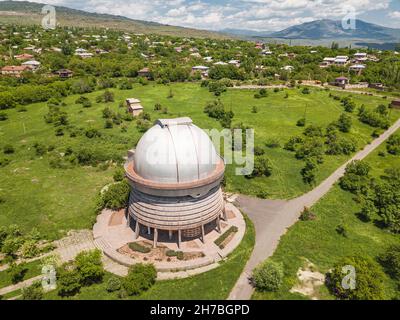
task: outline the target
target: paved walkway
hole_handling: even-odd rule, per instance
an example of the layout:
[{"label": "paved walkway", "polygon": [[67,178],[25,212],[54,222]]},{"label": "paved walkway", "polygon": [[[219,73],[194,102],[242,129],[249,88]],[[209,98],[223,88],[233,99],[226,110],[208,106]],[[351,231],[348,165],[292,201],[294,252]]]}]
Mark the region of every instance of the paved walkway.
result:
[{"label": "paved walkway", "polygon": [[307,193],[297,198],[288,201],[282,200],[266,200],[240,195],[236,200],[238,204],[254,223],[256,234],[256,243],[252,254],[236,284],[232,290],[228,299],[238,299],[243,300],[250,299],[254,289],[249,281],[253,269],[261,262],[265,260],[273,254],[279,242],[280,237],[285,234],[287,229],[297,221],[301,212],[305,206],[310,207],[326,194],[344,173],[346,165],[353,160],[360,160],[364,158],[381,144],[400,127],[400,119],[380,136],[340,167],[330,176],[314,189]]},{"label": "paved walkway", "polygon": [[22,282],[16,283],[18,284],[8,286],[3,288],[0,288],[0,295],[4,295],[6,294],[31,285],[32,284],[36,281],[40,281],[41,280],[43,276],[41,275],[34,277],[26,280]]}]

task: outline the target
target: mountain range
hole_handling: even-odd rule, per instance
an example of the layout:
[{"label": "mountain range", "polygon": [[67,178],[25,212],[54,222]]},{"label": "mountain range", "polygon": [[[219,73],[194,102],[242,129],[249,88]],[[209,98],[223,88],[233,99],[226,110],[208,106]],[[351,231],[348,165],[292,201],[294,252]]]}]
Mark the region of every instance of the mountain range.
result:
[{"label": "mountain range", "polygon": [[397,29],[385,27],[357,19],[355,22],[355,29],[343,29],[341,20],[322,19],[291,26],[283,30],[274,32],[264,31],[259,31],[236,29],[225,29],[220,31],[222,32],[243,37],[254,37],[290,39],[306,39],[310,40],[333,39],[376,40],[381,42],[400,41],[400,29]]}]

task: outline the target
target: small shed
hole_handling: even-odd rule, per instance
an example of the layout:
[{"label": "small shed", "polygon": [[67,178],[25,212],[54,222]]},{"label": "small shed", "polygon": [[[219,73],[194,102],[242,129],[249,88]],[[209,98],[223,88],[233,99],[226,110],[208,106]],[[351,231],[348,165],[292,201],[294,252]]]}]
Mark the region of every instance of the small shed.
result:
[{"label": "small shed", "polygon": [[391,104],[392,108],[399,109],[400,109],[400,99],[396,99],[392,101]]},{"label": "small shed", "polygon": [[133,116],[137,116],[141,113],[143,112],[143,107],[140,100],[135,98],[130,98],[126,99],[127,108],[128,112],[132,114]]}]

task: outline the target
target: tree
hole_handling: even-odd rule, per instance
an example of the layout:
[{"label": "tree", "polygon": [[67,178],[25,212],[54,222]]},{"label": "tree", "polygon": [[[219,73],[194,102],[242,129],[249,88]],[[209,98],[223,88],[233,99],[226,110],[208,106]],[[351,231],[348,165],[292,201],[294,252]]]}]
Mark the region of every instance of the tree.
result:
[{"label": "tree", "polygon": [[349,191],[353,193],[365,193],[369,187],[370,179],[369,175],[370,167],[366,162],[356,160],[349,163],[346,167],[344,176],[340,178],[339,183],[340,187],[345,190]]},{"label": "tree", "polygon": [[[333,295],[335,295],[338,299],[351,300],[380,300],[385,298],[383,285],[384,275],[377,263],[368,257],[357,256],[355,257],[346,257],[334,265],[333,270],[327,274],[326,284]],[[345,271],[347,266],[352,266],[355,270],[355,279],[354,288],[352,288],[351,283],[345,283],[349,286],[342,286],[342,281],[345,281],[346,271]]]},{"label": "tree", "polygon": [[272,167],[270,163],[270,160],[265,156],[256,156],[254,162],[254,167],[253,172],[246,176],[246,177],[250,178],[264,176],[269,177],[272,173]]},{"label": "tree", "polygon": [[297,122],[296,125],[299,127],[304,127],[306,123],[306,118],[302,117],[304,118],[300,118]]},{"label": "tree", "polygon": [[316,175],[318,168],[316,161],[313,159],[308,159],[307,158],[305,167],[301,170],[301,174],[303,178],[304,183],[311,185],[312,185],[315,183],[316,179]]},{"label": "tree", "polygon": [[22,300],[42,300],[44,295],[43,288],[41,282],[37,281],[28,287],[22,289]]},{"label": "tree", "polygon": [[86,251],[88,252],[83,251],[76,256],[75,261],[76,268],[80,276],[80,280],[83,285],[88,285],[99,282],[101,281],[104,275],[104,271],[103,266],[101,259],[101,251],[97,249],[96,250]]},{"label": "tree", "polygon": [[351,117],[347,115],[344,113],[342,113],[338,120],[337,125],[340,131],[344,132],[346,133],[350,131],[352,125],[352,121]]},{"label": "tree", "polygon": [[72,296],[79,292],[81,287],[81,280],[80,275],[78,271],[75,266],[71,263],[67,263],[58,268],[57,269],[57,280],[58,294],[61,296]]},{"label": "tree", "polygon": [[399,280],[400,280],[400,245],[396,244],[387,248],[385,252],[381,254],[378,258],[378,260],[384,268],[387,273],[393,278]]},{"label": "tree", "polygon": [[400,155],[400,135],[391,135],[388,140],[386,146],[388,153],[395,155]]},{"label": "tree", "polygon": [[25,275],[28,270],[26,267],[26,263],[22,263],[16,264],[14,261],[10,266],[7,271],[9,273],[11,280],[12,283],[15,284],[20,282],[23,281]]},{"label": "tree", "polygon": [[157,272],[153,264],[146,264],[138,263],[130,267],[128,274],[122,281],[122,286],[127,294],[128,295],[138,295],[147,290],[156,282]]},{"label": "tree", "polygon": [[102,208],[106,208],[114,210],[120,209],[126,206],[127,204],[130,188],[129,184],[125,181],[119,182],[111,185],[104,191],[101,197]]},{"label": "tree", "polygon": [[272,261],[267,260],[256,268],[253,272],[252,279],[253,284],[258,290],[263,291],[277,291],[282,284],[283,274],[284,276],[282,265]]}]

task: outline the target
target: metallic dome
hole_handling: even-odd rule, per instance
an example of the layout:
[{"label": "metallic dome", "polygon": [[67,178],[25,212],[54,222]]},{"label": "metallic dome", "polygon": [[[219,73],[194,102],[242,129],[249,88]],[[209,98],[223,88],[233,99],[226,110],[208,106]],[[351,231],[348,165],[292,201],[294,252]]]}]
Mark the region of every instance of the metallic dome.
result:
[{"label": "metallic dome", "polygon": [[168,119],[161,119],[157,121],[155,125],[146,132],[140,140],[136,148],[134,156],[135,170],[138,175],[145,179],[162,183],[174,183],[191,182],[206,178],[212,174],[221,159],[218,155],[212,142],[206,133],[201,129],[193,124],[191,118],[185,117],[184,118]]}]

